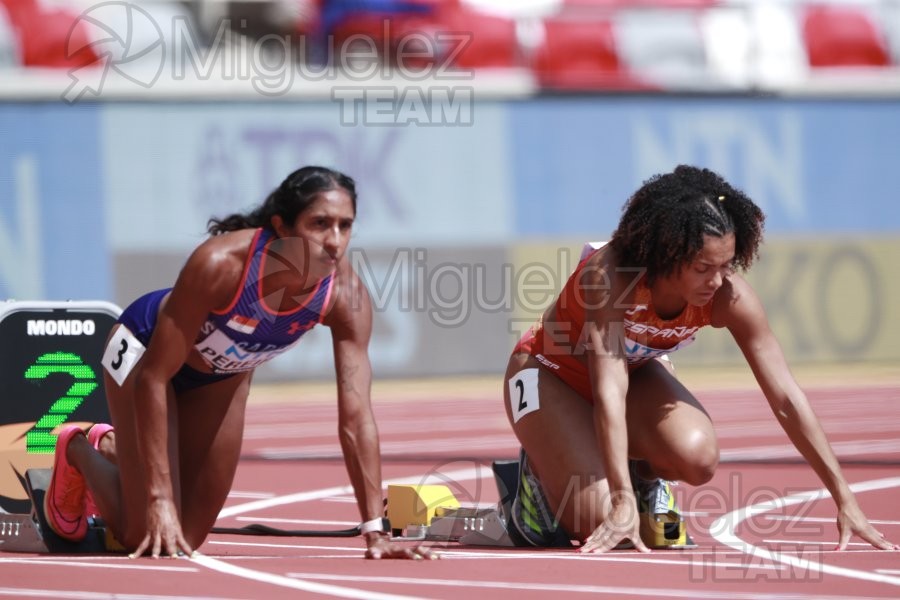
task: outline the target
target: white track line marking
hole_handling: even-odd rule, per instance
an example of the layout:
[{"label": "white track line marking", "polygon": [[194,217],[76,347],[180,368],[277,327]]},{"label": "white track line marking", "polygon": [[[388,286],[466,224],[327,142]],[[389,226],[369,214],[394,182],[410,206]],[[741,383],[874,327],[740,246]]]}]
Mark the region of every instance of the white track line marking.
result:
[{"label": "white track line marking", "polygon": [[[210,569],[248,579],[288,588],[349,598],[374,599],[385,599],[408,598],[404,596],[372,593],[373,592],[294,579],[241,567],[210,557],[199,554],[191,560]],[[346,485],[264,499],[225,508],[219,513],[219,518],[232,516],[256,510],[260,510],[282,505],[309,501],[352,493],[352,486]],[[400,484],[439,483],[468,481],[473,479],[492,477],[492,469],[481,466],[425,476],[415,476],[384,481],[382,485]],[[364,548],[360,547],[358,551],[362,554]]]},{"label": "white track line marking", "polygon": [[[828,546],[833,548],[837,546],[837,541],[827,541],[805,540],[795,539],[797,540],[777,539],[764,539],[762,542],[776,544],[784,544],[796,546]],[[847,547],[854,546],[872,548],[871,544],[864,542],[849,542]]]},{"label": "white track line marking", "polygon": [[[274,497],[223,508],[218,518],[234,516],[238,514],[289,504],[304,502],[336,496],[343,496],[354,493],[351,485],[346,485]],[[481,466],[477,468],[469,468],[426,476],[414,476],[395,479],[383,482],[384,486],[394,484],[414,484],[431,483],[438,484],[450,481],[467,481],[483,477],[494,477],[491,468]]]},{"label": "white track line marking", "polygon": [[[59,600],[197,600],[197,596],[178,596],[120,593],[105,593],[93,591],[74,591],[19,588],[0,588],[0,596],[12,596],[16,598],[53,598]],[[234,600],[230,597],[203,596],[208,600]]]},{"label": "white track line marking", "polygon": [[359,522],[326,520],[302,519],[258,517],[246,517],[240,516],[235,519],[239,521],[261,522],[259,523],[268,522],[279,523],[302,524],[338,526],[353,527],[357,526]]},{"label": "white track line marking", "polygon": [[79,560],[44,559],[26,558],[0,558],[0,564],[30,564],[53,565],[71,567],[114,569],[148,570],[153,571],[182,572],[198,572],[196,567],[160,566],[121,563],[117,564],[113,564],[98,562],[91,562]]},{"label": "white track line marking", "polygon": [[[793,505],[831,498],[826,488],[787,496],[774,500],[744,507],[727,514],[715,521],[710,528],[710,532],[714,539],[727,546],[753,556],[784,563],[794,567],[826,573],[850,578],[900,586],[900,578],[875,572],[857,570],[820,563],[807,558],[788,555],[758,547],[744,541],[737,535],[736,530],[742,522],[752,517],[771,511]],[[854,484],[849,487],[855,492],[872,491],[900,487],[900,476]]]},{"label": "white track line marking", "polygon": [[[836,522],[836,518],[794,516],[782,515],[769,515],[763,518],[772,521],[791,521],[814,522],[818,522],[832,524]],[[868,522],[873,525],[900,525],[900,521],[884,520],[868,519]]]},{"label": "white track line marking", "polygon": [[361,546],[347,547],[331,546],[309,545],[268,543],[254,542],[211,541],[207,543],[218,545],[254,547],[283,548],[286,549],[304,549],[319,550],[342,551],[355,552],[357,559],[364,550]]},{"label": "white track line marking", "polygon": [[[720,454],[720,458],[723,463],[732,460],[754,460],[786,458],[802,459],[796,448],[790,444],[776,445],[723,449]],[[846,457],[870,454],[895,453],[900,451],[900,440],[895,439],[887,440],[861,441],[854,440],[834,442],[830,444],[837,455],[842,457]]]},{"label": "white track line marking", "polygon": [[296,579],[270,573],[256,571],[227,563],[199,554],[191,560],[205,567],[216,571],[282,587],[345,598],[384,600],[406,599],[410,596],[394,595],[332,585],[316,583],[305,579]]},{"label": "white track line marking", "polygon": [[704,600],[729,599],[740,600],[847,600],[849,596],[824,596],[820,594],[772,593],[745,593],[730,591],[704,591],[694,587],[688,589],[627,587],[623,586],[578,585],[529,583],[518,581],[484,581],[432,579],[380,576],[349,576],[314,573],[292,573],[288,576],[310,579],[333,580],[399,584],[415,586],[465,587],[512,590],[604,594],[620,596],[648,596],[656,598],[684,598]]},{"label": "white track line marking", "polygon": [[270,498],[275,496],[275,494],[267,492],[257,492],[241,491],[237,491],[231,490],[228,495],[228,498],[251,499],[257,499]]}]

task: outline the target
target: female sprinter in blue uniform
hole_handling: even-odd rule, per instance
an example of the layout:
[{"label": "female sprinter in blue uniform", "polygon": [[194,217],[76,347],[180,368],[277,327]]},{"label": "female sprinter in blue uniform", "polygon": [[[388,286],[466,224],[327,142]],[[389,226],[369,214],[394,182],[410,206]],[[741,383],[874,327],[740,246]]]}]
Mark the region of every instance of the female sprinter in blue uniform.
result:
[{"label": "female sprinter in blue uniform", "polygon": [[355,183],[346,175],[320,167],[304,167],[290,174],[256,211],[209,222],[210,237],[191,254],[172,288],[148,293],[128,307],[111,333],[103,359],[105,384],[113,427],[96,425],[86,435],[75,426],[59,433],[51,484],[44,505],[50,526],[63,537],[75,541],[86,536],[88,515],[99,512],[118,541],[135,556],[189,554],[205,540],[226,500],[239,459],[247,397],[254,368],[295,345],[308,330],[320,323],[331,328],[337,377],[340,441],[362,519],[368,558],[431,558],[426,550],[393,544],[382,526],[383,506],[378,435],[370,404],[371,369],[367,351],[372,327],[372,307],[367,291],[345,257],[356,213]]}]

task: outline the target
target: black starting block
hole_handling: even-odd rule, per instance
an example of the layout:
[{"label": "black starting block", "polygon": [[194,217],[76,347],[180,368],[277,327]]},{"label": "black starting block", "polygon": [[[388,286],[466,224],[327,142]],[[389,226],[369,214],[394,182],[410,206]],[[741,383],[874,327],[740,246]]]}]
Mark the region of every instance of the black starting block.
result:
[{"label": "black starting block", "polygon": [[85,538],[79,542],[73,542],[62,538],[55,534],[47,523],[44,511],[44,498],[50,482],[51,469],[28,469],[25,474],[25,489],[31,502],[32,508],[30,514],[0,513],[0,551],[8,552],[70,554],[95,554],[124,551],[99,520],[91,523]]}]

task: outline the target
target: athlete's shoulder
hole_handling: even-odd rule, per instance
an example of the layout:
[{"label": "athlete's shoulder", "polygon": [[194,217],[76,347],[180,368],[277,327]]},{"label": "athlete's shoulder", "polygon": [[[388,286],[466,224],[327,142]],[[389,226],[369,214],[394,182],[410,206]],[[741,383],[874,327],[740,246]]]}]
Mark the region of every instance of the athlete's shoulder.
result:
[{"label": "athlete's shoulder", "polygon": [[240,280],[257,230],[239,230],[210,237],[198,245],[190,255],[182,269],[175,288],[188,288],[204,296],[218,297],[231,294]]},{"label": "athlete's shoulder", "polygon": [[712,301],[711,324],[716,327],[720,327],[726,325],[734,319],[758,312],[763,310],[757,295],[748,281],[741,274],[733,273],[724,279],[722,286],[718,289]]},{"label": "athlete's shoulder", "polygon": [[232,264],[236,264],[242,267],[249,254],[258,230],[248,229],[243,229],[209,237],[195,248],[188,260],[188,264],[199,269],[212,269],[225,268]]}]

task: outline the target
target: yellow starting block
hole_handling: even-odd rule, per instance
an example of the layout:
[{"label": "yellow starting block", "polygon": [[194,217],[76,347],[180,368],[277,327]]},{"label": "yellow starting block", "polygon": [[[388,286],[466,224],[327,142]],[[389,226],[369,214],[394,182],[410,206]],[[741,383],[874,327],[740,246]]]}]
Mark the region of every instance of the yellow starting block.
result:
[{"label": "yellow starting block", "polygon": [[[509,527],[510,509],[518,478],[518,464],[515,460],[493,465],[501,500],[496,506],[463,506],[446,485],[388,485],[386,516],[391,524],[393,536],[409,540],[450,541],[468,545],[510,547],[528,545],[514,528]],[[672,510],[664,514],[640,513],[640,535],[645,544],[653,549],[683,549],[696,547],[678,513]],[[631,542],[622,543],[619,548],[631,547]]]},{"label": "yellow starting block", "polygon": [[653,549],[676,549],[693,548],[697,546],[688,534],[685,523],[678,513],[671,511],[669,513],[656,515],[647,513],[640,513],[640,535],[644,544]]},{"label": "yellow starting block", "polygon": [[417,533],[423,527],[430,526],[437,512],[440,517],[446,516],[446,510],[459,508],[460,504],[458,500],[446,485],[389,485],[387,496],[387,517],[396,533],[413,533],[407,530],[413,527]]},{"label": "yellow starting block", "polygon": [[484,507],[462,506],[447,486],[441,485],[389,485],[388,489],[387,516],[391,524],[393,533],[406,539],[418,539],[432,541],[453,541],[468,545],[491,546],[515,546],[506,529],[506,523],[496,506]]}]

